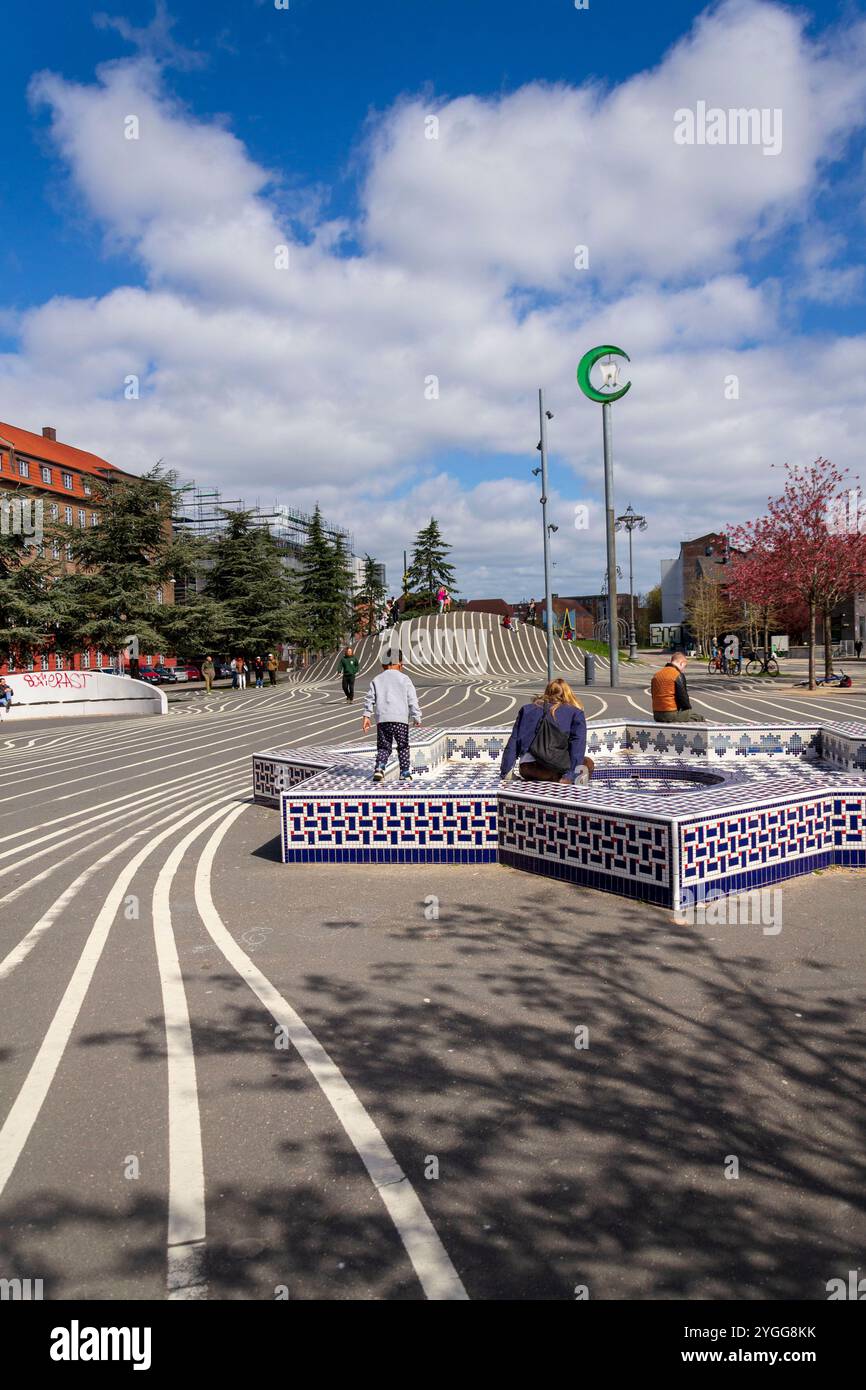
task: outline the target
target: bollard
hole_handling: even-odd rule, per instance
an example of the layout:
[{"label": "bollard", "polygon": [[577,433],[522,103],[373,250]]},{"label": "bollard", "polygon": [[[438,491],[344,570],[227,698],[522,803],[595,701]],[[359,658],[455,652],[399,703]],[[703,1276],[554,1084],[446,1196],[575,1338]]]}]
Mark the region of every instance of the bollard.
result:
[{"label": "bollard", "polygon": [[585,685],[590,686],[595,684],[595,654],[590,652],[585,652]]}]

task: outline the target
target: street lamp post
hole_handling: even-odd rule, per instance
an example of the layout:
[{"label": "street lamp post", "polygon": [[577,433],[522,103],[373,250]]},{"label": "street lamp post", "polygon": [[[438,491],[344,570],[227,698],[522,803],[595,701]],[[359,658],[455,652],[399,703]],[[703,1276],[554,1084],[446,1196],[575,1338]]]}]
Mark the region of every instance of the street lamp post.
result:
[{"label": "street lamp post", "polygon": [[553,679],[553,624],[552,591],[550,556],[550,534],[558,528],[549,524],[547,518],[548,476],[547,423],[554,415],[545,409],[543,388],[539,388],[540,441],[538,447],[541,453],[541,467],[532,471],[536,476],[541,473],[541,497],[543,532],[544,577],[546,602],[546,645],[547,679],[548,685]]},{"label": "street lamp post", "polygon": [[[601,345],[585,353],[577,367],[577,379],[580,388],[587,398],[602,405],[608,590],[608,623],[610,678],[611,689],[619,686],[618,637],[618,615],[616,573],[614,500],[612,449],[612,403],[622,398],[631,387],[630,381],[620,388],[618,384],[619,365],[609,359],[615,356],[630,360],[627,353],[613,345]],[[602,364],[602,390],[596,388],[591,384],[590,374],[593,367],[604,356],[609,360]]]},{"label": "street lamp post", "polygon": [[633,554],[633,530],[645,530],[647,526],[647,521],[645,517],[634,512],[630,503],[625,513],[616,518],[615,526],[617,530],[625,529],[628,533],[629,543],[630,604],[630,621],[629,656],[630,660],[635,660],[637,655],[634,610]]}]

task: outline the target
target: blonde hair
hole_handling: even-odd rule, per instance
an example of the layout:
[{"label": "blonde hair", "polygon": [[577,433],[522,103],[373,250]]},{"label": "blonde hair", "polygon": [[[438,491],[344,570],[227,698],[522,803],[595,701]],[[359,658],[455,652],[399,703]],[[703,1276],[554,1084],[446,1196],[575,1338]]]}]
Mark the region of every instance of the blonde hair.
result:
[{"label": "blonde hair", "polygon": [[533,703],[540,704],[548,704],[552,710],[564,704],[583,709],[583,705],[575,695],[570,685],[562,678],[556,678],[548,684],[543,694],[534,697]]}]

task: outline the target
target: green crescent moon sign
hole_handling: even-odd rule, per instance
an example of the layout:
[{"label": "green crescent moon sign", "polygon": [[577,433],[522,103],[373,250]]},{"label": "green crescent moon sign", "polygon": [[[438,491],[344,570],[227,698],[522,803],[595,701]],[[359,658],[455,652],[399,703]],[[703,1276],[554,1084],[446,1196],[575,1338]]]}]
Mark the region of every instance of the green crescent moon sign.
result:
[{"label": "green crescent moon sign", "polygon": [[590,379],[591,369],[600,358],[610,355],[621,357],[630,362],[628,354],[618,347],[610,345],[602,345],[589,350],[582,358],[577,368],[577,379],[580,389],[590,400],[601,403],[613,402],[622,398],[632,386],[630,381],[617,391],[606,394],[592,386]]}]

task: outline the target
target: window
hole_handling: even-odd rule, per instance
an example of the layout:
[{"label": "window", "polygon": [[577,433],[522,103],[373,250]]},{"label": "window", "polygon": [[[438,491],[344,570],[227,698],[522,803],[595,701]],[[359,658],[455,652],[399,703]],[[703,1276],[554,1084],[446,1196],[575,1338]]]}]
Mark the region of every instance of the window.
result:
[{"label": "window", "polygon": [[73,488],[73,475],[68,472],[62,472],[62,480],[63,486],[70,490]]},{"label": "window", "polygon": [[34,671],[34,663],[32,657],[27,660],[25,666],[25,670],[29,672]]},{"label": "window", "polygon": [[78,509],[78,522],[80,528],[86,528],[86,513],[84,509]]},{"label": "window", "polygon": [[29,462],[23,459],[18,459],[18,471],[20,476],[25,478],[29,476]]},{"label": "window", "polygon": [[155,595],[155,600],[158,605],[162,605],[164,602],[164,592],[162,587],[157,587]]},{"label": "window", "polygon": [[55,503],[51,503],[49,506],[49,515],[51,520],[57,521],[59,517],[59,506]]},{"label": "window", "polygon": [[67,544],[66,549],[66,557],[67,561],[73,561],[73,552],[71,544]]},{"label": "window", "polygon": [[90,653],[88,649],[81,655],[81,669],[90,669]]},{"label": "window", "polygon": [[62,654],[58,652],[55,656],[55,669],[61,672],[64,668],[64,660]]},{"label": "window", "polygon": [[90,496],[92,491],[91,484],[89,480],[83,477],[82,481],[82,485],[83,491],[85,495]]},{"label": "window", "polygon": [[64,510],[64,517],[66,525],[72,525],[73,519],[73,509],[67,505]]},{"label": "window", "polygon": [[48,654],[42,653],[40,656],[40,663],[42,672],[48,671],[49,667],[49,659]]},{"label": "window", "polygon": [[42,466],[40,470],[41,476],[43,482],[50,485],[53,479],[52,469],[46,466]]},{"label": "window", "polygon": [[54,559],[59,560],[61,556],[60,546],[59,542],[55,540],[52,545],[52,554]]},{"label": "window", "polygon": [[99,523],[99,518],[97,512],[91,512],[91,527],[96,527]]}]

